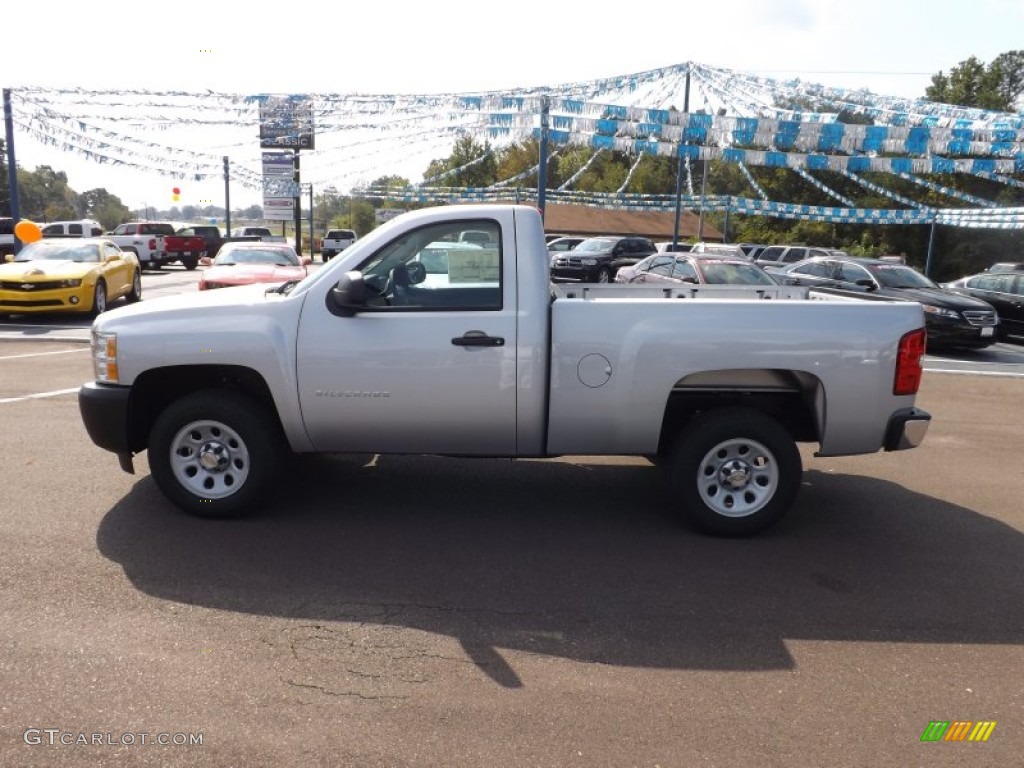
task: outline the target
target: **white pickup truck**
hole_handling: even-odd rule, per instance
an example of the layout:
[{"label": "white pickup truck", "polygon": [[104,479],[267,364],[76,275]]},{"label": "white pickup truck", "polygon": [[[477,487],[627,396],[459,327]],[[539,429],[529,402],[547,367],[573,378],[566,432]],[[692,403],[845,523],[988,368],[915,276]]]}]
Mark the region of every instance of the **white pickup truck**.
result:
[{"label": "white pickup truck", "polygon": [[[793,503],[803,476],[798,442],[814,443],[821,457],[913,448],[923,440],[931,416],[914,406],[926,338],[919,304],[809,300],[806,287],[558,286],[550,283],[542,220],[536,208],[514,205],[435,207],[402,215],[370,233],[305,280],[273,287],[250,286],[164,298],[104,313],[92,325],[95,379],[79,390],[80,412],[94,443],[119,455],[122,468],[133,472],[132,455],[147,449],[151,473],[164,494],[186,512],[209,517],[239,516],[274,495],[275,472],[288,452],[414,453],[488,457],[547,457],[561,455],[638,455],[664,465],[674,485],[673,499],[685,520],[718,535],[748,535],[774,524]],[[490,248],[459,241],[461,232],[491,232]]]}]

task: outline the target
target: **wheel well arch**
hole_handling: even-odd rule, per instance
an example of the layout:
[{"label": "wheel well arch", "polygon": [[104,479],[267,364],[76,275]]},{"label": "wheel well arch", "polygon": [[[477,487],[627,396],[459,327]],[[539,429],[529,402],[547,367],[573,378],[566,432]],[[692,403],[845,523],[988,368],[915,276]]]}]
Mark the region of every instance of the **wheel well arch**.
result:
[{"label": "wheel well arch", "polygon": [[283,428],[269,387],[260,373],[244,366],[224,365],[185,365],[156,368],[146,371],[134,380],[129,405],[129,449],[137,452],[146,448],[152,428],[159,414],[171,403],[181,397],[202,390],[228,390],[244,393],[265,408],[272,417],[283,435]]},{"label": "wheel well arch", "polygon": [[676,382],[666,402],[659,441],[658,454],[665,454],[671,450],[673,442],[688,422],[699,414],[715,409],[740,407],[753,408],[775,418],[783,426],[796,442],[820,442],[824,432],[826,402],[823,384],[819,378],[807,372],[781,369],[728,369],[691,374]]}]

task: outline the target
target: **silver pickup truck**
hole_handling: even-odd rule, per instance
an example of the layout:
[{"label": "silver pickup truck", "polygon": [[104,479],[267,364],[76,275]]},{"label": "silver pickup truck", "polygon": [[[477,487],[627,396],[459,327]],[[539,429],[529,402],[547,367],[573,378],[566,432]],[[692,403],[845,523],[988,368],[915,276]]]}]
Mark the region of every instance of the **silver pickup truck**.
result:
[{"label": "silver pickup truck", "polygon": [[[931,416],[915,407],[925,336],[920,304],[811,300],[801,287],[557,286],[550,283],[542,220],[536,208],[514,205],[436,207],[406,214],[376,229],[303,281],[272,287],[250,286],[164,298],[104,313],[92,325],[95,380],[80,388],[80,411],[94,443],[119,455],[122,468],[133,472],[132,455],[147,449],[152,476],[165,495],[186,512],[209,517],[240,516],[274,494],[276,471],[287,452],[413,453],[489,457],[547,457],[561,455],[638,455],[665,466],[680,515],[701,529],[719,535],[750,535],[776,522],[794,502],[802,477],[800,442],[814,443],[821,457],[913,448],[923,440]],[[470,229],[492,234],[488,247],[460,240]]]}]

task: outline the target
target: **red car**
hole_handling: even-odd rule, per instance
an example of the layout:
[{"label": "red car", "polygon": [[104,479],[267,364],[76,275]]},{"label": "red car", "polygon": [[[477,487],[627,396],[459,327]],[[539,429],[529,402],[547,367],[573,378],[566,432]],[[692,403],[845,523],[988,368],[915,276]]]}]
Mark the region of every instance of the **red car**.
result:
[{"label": "red car", "polygon": [[284,243],[248,242],[228,242],[222,246],[215,259],[203,258],[200,262],[207,266],[200,279],[198,286],[200,290],[258,283],[280,283],[303,279],[307,274],[307,267],[311,261],[309,257],[299,257],[292,246]]},{"label": "red car", "polygon": [[615,282],[622,283],[661,282],[703,284],[751,285],[777,285],[776,281],[760,267],[747,260],[710,254],[680,253],[660,253],[649,257],[634,265],[620,268],[615,277]]}]

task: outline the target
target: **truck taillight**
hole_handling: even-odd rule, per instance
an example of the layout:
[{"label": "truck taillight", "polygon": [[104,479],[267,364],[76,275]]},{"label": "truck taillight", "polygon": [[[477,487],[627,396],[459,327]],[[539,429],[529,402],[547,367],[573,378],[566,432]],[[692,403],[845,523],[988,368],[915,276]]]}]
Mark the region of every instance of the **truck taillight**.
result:
[{"label": "truck taillight", "polygon": [[155,238],[151,238],[148,244],[148,250],[153,251],[157,250],[157,242]]},{"label": "truck taillight", "polygon": [[918,391],[923,371],[921,363],[921,359],[925,351],[926,343],[926,330],[922,328],[903,335],[899,343],[893,389],[893,395],[915,395]]}]

